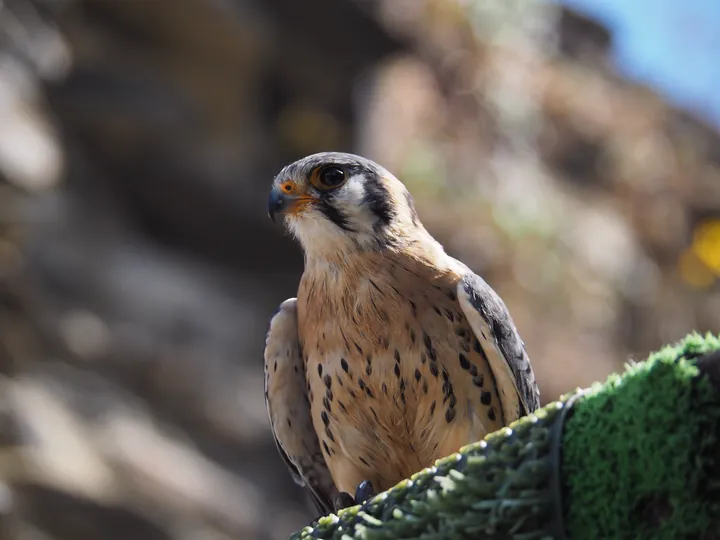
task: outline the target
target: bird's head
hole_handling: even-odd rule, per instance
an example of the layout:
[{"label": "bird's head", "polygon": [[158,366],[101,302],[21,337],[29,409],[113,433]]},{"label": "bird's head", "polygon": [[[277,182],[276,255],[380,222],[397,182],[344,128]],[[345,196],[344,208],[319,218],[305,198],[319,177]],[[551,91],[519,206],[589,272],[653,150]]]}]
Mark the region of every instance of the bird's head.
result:
[{"label": "bird's head", "polygon": [[391,173],[371,160],[348,153],[325,152],[308,156],[283,168],[275,178],[269,200],[269,216],[274,221],[282,214],[287,227],[298,239],[306,252],[320,253],[375,250],[393,246],[409,237],[425,231],[417,216],[411,196],[403,184]]}]

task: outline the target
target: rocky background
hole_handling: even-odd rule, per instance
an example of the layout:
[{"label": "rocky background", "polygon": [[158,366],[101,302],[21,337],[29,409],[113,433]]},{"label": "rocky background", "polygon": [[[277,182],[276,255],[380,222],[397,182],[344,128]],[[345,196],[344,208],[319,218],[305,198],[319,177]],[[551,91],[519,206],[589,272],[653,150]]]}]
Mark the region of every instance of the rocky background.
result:
[{"label": "rocky background", "polygon": [[0,3],[0,539],[125,540],[281,539],[314,516],[302,492],[293,484],[273,446],[263,401],[262,350],[267,320],[280,301],[294,294],[302,267],[301,251],[265,217],[270,178],[286,163],[313,151],[333,149],[356,151],[380,161],[409,184],[425,224],[451,252],[484,276],[505,297],[532,356],[545,402],[577,386],[583,386],[691,330],[720,330],[720,137],[715,130],[613,72],[608,55],[613,36],[595,23],[543,1],[359,0],[5,0]]}]

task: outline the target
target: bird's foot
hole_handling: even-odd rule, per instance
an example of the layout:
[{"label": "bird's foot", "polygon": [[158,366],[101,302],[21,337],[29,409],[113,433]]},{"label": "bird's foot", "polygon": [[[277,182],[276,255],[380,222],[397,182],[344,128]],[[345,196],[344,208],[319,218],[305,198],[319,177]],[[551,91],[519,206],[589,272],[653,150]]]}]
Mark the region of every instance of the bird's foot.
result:
[{"label": "bird's foot", "polygon": [[372,483],[368,480],[364,480],[357,486],[355,494],[355,499],[359,504],[363,504],[375,495],[374,490]]},{"label": "bird's foot", "polygon": [[334,497],[333,501],[334,511],[337,512],[342,509],[365,503],[369,499],[375,494],[371,481],[365,480],[358,485],[355,492],[355,497],[346,492],[340,492]]}]

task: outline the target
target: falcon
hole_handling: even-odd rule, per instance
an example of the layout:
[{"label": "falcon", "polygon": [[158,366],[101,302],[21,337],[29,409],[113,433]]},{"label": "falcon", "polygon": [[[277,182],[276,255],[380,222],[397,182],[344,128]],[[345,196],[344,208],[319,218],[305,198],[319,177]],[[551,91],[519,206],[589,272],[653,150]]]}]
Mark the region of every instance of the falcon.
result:
[{"label": "falcon", "polygon": [[305,264],[296,298],[285,300],[271,319],[264,352],[265,398],[276,446],[298,484],[307,487],[319,511],[325,514],[362,502],[442,458],[539,408],[539,391],[525,347],[503,301],[487,283],[464,264],[450,256],[422,225],[409,191],[393,174],[369,159],[346,153],[327,152],[311,155],[284,167],[275,178],[269,198],[269,217],[274,221],[281,217],[287,229],[302,245]]}]

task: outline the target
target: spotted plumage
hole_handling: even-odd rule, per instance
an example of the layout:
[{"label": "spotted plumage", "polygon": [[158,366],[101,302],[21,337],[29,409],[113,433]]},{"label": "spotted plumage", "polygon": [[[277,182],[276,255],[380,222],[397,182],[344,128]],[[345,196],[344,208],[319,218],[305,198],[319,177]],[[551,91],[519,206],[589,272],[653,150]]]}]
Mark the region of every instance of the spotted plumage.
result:
[{"label": "spotted plumage", "polygon": [[265,356],[265,400],[276,444],[281,456],[291,472],[293,478],[299,485],[307,487],[318,510],[323,514],[333,511],[332,501],[338,492],[325,463],[320,444],[312,423],[306,388],[305,366],[298,344],[296,299],[289,299],[282,303],[271,321],[266,340]]},{"label": "spotted plumage", "polygon": [[[274,382],[274,355],[267,352],[273,346],[272,327],[265,355],[269,409],[286,409],[291,400],[305,403],[304,423],[293,419],[293,428],[273,417],[273,428],[281,451],[310,488],[318,475],[331,479],[338,492],[354,493],[359,483],[369,480],[375,490],[383,490],[463,446],[539,407],[538,389],[525,349],[503,302],[489,286],[462,263],[448,256],[421,224],[409,192],[392,174],[372,161],[351,154],[327,153],[312,155],[283,169],[275,180],[270,200],[271,218],[283,213],[287,227],[300,241],[306,257],[296,303],[297,359],[303,358],[302,379],[295,377],[293,391]],[[299,437],[306,446],[314,436],[317,444],[308,450],[313,457],[312,466],[298,466],[307,457],[296,443]],[[332,505],[334,494],[316,489],[326,508]],[[273,321],[286,313],[282,308]]]}]

